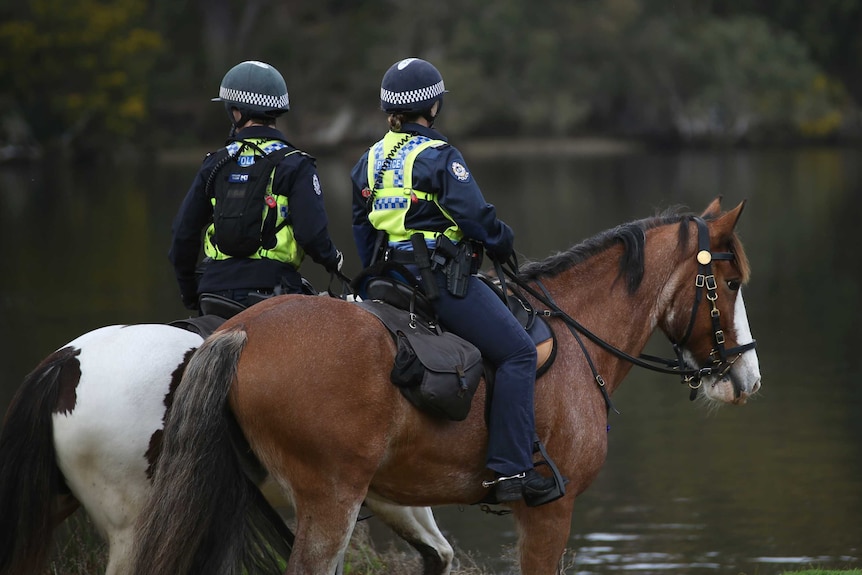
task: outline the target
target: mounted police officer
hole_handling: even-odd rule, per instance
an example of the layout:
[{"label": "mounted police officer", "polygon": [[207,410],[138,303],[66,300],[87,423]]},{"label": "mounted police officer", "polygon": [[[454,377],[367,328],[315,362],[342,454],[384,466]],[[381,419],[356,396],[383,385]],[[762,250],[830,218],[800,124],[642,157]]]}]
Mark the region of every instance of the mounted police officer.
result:
[{"label": "mounted police officer", "polygon": [[[277,118],[289,110],[289,97],[283,76],[270,65],[256,61],[245,61],[231,68],[223,78],[216,101],[222,102],[233,127],[225,148],[207,155],[182,203],[173,225],[173,236],[169,257],[174,267],[184,306],[197,310],[199,293],[213,293],[246,305],[274,293],[303,293],[303,281],[298,269],[306,254],[329,271],[340,271],[344,256],[331,242],[321,186],[314,158],[295,148],[275,126]],[[206,228],[203,240],[206,263],[199,281],[195,272],[200,253],[201,233]]]},{"label": "mounted police officer", "polygon": [[495,473],[494,492],[498,502],[540,498],[555,490],[555,481],[536,472],[532,458],[535,429],[533,400],[537,359],[534,343],[500,298],[476,275],[483,246],[490,258],[505,262],[513,253],[513,231],[497,217],[495,207],[486,202],[461,153],[432,127],[441,109],[445,90],[442,76],[434,66],[423,59],[409,58],[392,64],[381,81],[381,107],[388,115],[389,131],[362,156],[352,171],[353,191],[353,233],[363,267],[382,259],[405,265],[419,277],[422,287],[432,301],[440,322],[454,333],[474,344],[496,367],[496,379],[490,413],[487,467]]}]

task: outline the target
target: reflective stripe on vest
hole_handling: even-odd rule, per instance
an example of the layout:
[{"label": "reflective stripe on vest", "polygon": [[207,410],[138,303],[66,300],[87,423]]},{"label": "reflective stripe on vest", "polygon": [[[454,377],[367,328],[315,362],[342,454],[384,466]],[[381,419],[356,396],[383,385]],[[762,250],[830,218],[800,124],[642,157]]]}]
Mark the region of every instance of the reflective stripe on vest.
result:
[{"label": "reflective stripe on vest", "polygon": [[[275,247],[268,250],[260,247],[256,253],[246,259],[271,259],[290,264],[297,269],[306,255],[295,239],[292,225],[283,225],[288,215],[288,200],[287,196],[272,193],[275,169],[270,174],[265,196],[272,196],[276,203],[273,209],[277,210],[275,226],[277,230]],[[217,245],[212,242],[215,231],[214,224],[210,224],[206,231],[204,241],[204,249],[205,255],[216,260],[226,260],[232,257],[219,251]],[[274,151],[287,147],[285,143],[279,140],[256,139],[248,139],[268,154]],[[243,166],[255,163],[255,156],[253,148],[245,147],[238,158],[238,163]],[[229,144],[226,148],[231,155],[235,154],[243,143],[234,141]],[[264,203],[262,208],[264,222],[269,207]],[[293,150],[284,157],[297,153],[301,150]],[[216,200],[213,196],[211,202],[214,208]]]},{"label": "reflective stripe on vest", "polygon": [[461,241],[463,233],[453,219],[440,205],[436,194],[413,189],[413,167],[416,159],[421,152],[429,148],[444,145],[446,142],[417,135],[412,136],[390,131],[369,150],[367,171],[369,187],[373,187],[373,200],[368,219],[374,228],[387,232],[390,242],[408,241],[414,233],[422,233],[426,240],[434,240],[441,231],[406,229],[405,219],[412,202],[419,201],[429,201],[434,203],[443,215],[451,224],[442,233],[455,242]]}]

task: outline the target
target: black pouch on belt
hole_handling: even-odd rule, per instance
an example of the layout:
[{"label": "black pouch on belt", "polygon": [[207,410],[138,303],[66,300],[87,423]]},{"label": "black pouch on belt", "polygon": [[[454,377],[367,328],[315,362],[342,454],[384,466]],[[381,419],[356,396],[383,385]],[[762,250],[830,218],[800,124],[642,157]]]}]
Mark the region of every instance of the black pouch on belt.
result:
[{"label": "black pouch on belt", "polygon": [[462,297],[466,296],[473,265],[473,250],[471,244],[465,241],[457,245],[457,252],[454,257],[451,257],[447,263],[445,269],[447,280],[447,291],[455,297]]}]

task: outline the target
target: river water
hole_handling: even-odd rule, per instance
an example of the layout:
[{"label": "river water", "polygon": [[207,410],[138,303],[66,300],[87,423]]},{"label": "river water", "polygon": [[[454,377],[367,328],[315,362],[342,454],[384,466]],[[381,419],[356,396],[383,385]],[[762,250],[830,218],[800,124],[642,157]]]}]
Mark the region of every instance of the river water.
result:
[{"label": "river water", "polygon": [[[738,228],[753,266],[752,282],[743,288],[763,374],[763,391],[747,405],[710,411],[692,402],[676,378],[634,369],[613,398],[622,415],[611,415],[609,459],[597,480],[576,503],[570,541],[574,573],[774,574],[796,567],[862,568],[862,392],[860,388],[862,264],[858,249],[862,192],[862,149],[830,149],[657,152],[638,151],[548,156],[524,146],[520,158],[476,153],[469,166],[488,198],[517,233],[516,247],[523,257],[537,260],[609,227],[679,204],[698,212],[720,194],[727,208],[748,199]],[[108,324],[167,321],[185,316],[166,257],[171,220],[197,165],[168,162],[147,168],[72,168],[40,165],[0,167],[0,239],[6,250],[0,287],[0,412],[4,412],[16,387],[41,358],[83,332]],[[516,537],[511,519],[483,514],[477,507],[435,509],[439,523],[465,563],[474,560],[499,574],[511,572],[511,546]],[[349,156],[319,159],[334,239],[348,253],[347,273],[358,271],[350,233]],[[309,261],[303,269],[319,290],[325,287],[324,275]],[[648,350],[666,356],[670,346],[657,337]],[[372,534],[383,542],[388,534],[371,518]]]}]

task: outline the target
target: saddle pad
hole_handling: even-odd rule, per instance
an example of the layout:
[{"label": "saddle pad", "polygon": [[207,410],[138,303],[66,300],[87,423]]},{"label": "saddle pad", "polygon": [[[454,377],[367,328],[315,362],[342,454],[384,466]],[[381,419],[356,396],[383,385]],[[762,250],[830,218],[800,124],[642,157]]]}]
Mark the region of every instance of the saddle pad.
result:
[{"label": "saddle pad", "polygon": [[202,316],[172,321],[167,324],[168,325],[196,333],[205,339],[210,335],[224,323],[227,319],[214,315],[206,315]]}]

